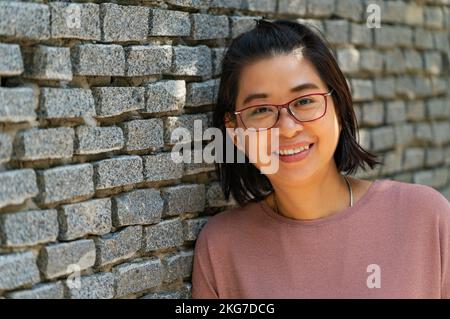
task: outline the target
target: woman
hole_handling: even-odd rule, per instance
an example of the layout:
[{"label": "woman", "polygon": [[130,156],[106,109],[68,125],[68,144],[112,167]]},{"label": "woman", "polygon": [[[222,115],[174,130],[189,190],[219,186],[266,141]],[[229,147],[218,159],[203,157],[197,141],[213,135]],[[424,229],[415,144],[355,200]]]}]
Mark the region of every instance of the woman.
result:
[{"label": "woman", "polygon": [[[223,60],[221,80],[214,117],[214,126],[220,128],[226,137],[227,128],[241,128],[255,132],[270,132],[277,135],[279,145],[269,152],[279,157],[278,170],[272,174],[261,174],[261,162],[225,163],[218,165],[219,173],[226,199],[231,194],[240,206],[214,215],[200,232],[196,243],[192,279],[192,298],[450,298],[450,204],[439,192],[428,186],[399,182],[386,179],[371,181],[349,177],[358,167],[375,166],[380,163],[374,155],[362,149],[356,140],[357,124],[347,83],[323,37],[306,26],[285,20],[269,21],[259,20],[254,29],[239,36],[232,43]],[[247,145],[240,148],[249,157]],[[258,147],[271,147],[262,143]]]}]

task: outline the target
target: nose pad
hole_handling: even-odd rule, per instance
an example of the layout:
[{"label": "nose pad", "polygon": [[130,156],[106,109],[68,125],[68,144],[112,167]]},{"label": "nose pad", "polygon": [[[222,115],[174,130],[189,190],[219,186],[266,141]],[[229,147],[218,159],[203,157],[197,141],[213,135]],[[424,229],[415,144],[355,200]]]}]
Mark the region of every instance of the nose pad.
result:
[{"label": "nose pad", "polygon": [[290,112],[287,108],[283,108],[280,112],[279,116],[279,120],[278,127],[281,131],[288,129],[286,130],[303,130],[303,126],[302,123],[298,122]]}]

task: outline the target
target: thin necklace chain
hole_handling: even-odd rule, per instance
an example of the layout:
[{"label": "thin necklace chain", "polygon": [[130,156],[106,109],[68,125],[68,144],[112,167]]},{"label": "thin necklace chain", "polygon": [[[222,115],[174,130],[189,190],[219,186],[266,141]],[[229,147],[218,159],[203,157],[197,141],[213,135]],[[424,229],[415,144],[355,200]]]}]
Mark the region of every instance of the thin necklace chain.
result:
[{"label": "thin necklace chain", "polygon": [[[352,187],[347,177],[345,176],[343,176],[345,180],[348,187],[350,199],[350,206],[348,207],[352,207],[353,205],[353,196]],[[275,194],[274,195],[275,210],[278,215],[279,214],[278,205]]]}]

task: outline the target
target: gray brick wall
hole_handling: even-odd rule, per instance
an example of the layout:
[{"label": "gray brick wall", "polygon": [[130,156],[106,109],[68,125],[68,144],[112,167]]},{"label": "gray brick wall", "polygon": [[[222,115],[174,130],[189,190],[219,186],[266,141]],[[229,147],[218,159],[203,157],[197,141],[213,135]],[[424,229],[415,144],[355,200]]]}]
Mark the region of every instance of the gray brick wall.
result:
[{"label": "gray brick wall", "polygon": [[[236,204],[224,199],[212,165],[204,163],[177,164],[170,160],[170,150],[176,141],[171,139],[171,132],[180,126],[193,130],[193,121],[200,118],[204,129],[209,126],[218,88],[222,59],[228,42],[254,25],[254,17],[287,18],[313,24],[326,35],[352,89],[360,130],[360,144],[383,157],[384,165],[372,171],[355,173],[358,178],[388,178],[429,185],[450,198],[450,6],[447,0],[376,1],[341,0],[172,0],[108,3],[103,1],[57,2],[47,0],[25,1],[0,0],[0,298],[190,298],[194,242],[211,215]],[[368,3],[377,3],[381,9],[381,29],[366,27]]]}]

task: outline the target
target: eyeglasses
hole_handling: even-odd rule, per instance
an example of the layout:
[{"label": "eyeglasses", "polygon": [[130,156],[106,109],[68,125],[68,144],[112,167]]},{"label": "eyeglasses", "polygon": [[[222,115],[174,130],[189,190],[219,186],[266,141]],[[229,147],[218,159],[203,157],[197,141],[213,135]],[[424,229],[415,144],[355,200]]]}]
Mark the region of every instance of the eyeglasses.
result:
[{"label": "eyeglasses", "polygon": [[235,112],[233,114],[238,115],[245,128],[251,130],[260,131],[270,129],[275,126],[279,119],[281,109],[287,108],[289,114],[298,122],[308,122],[316,120],[324,116],[327,109],[327,96],[331,95],[333,91],[333,88],[327,93],[314,93],[301,96],[281,105],[267,105],[269,104],[251,106]]}]

